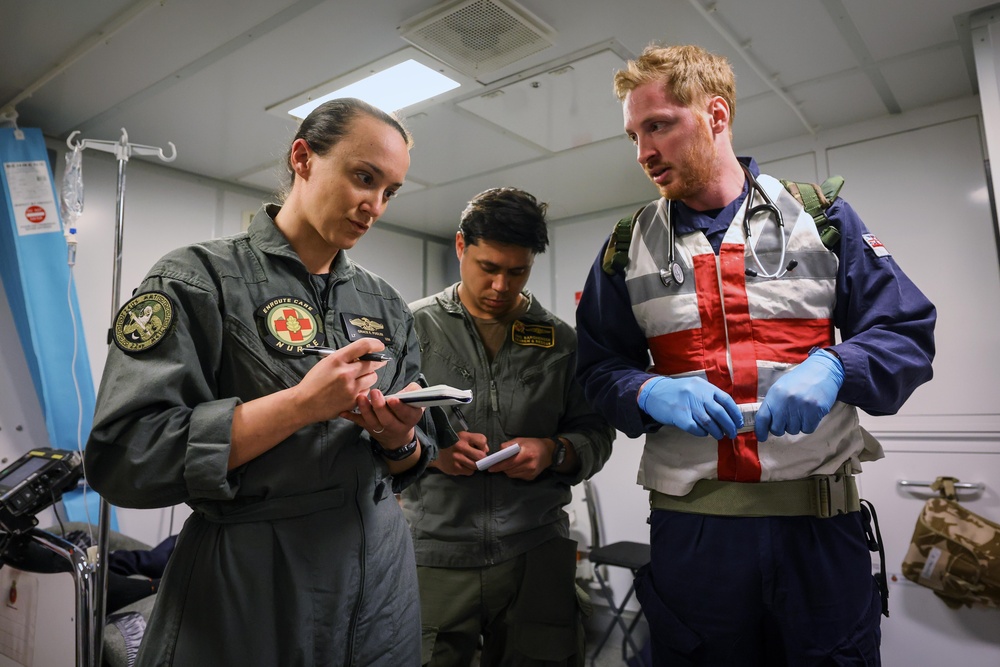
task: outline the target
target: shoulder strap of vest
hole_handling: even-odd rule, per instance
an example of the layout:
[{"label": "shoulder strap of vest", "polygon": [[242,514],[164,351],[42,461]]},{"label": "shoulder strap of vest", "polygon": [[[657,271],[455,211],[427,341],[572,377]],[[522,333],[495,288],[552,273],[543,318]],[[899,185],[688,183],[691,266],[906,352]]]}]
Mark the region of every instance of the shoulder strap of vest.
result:
[{"label": "shoulder strap of vest", "polygon": [[836,246],[840,238],[840,232],[831,224],[826,216],[825,212],[837,197],[844,184],[844,178],[840,176],[831,176],[820,185],[806,182],[796,182],[785,180],[780,181],[785,188],[803,207],[808,214],[814,219],[821,239],[825,247],[831,249]]},{"label": "shoulder strap of vest", "polygon": [[[840,232],[830,224],[825,212],[837,197],[845,182],[842,176],[831,176],[820,185],[806,182],[780,181],[789,193],[798,201],[814,220],[824,246],[831,250],[840,240]],[[611,235],[603,257],[602,270],[609,275],[614,275],[627,266],[629,249],[634,225],[639,215],[646,207],[642,206],[630,217],[624,217],[617,222]]]},{"label": "shoulder strap of vest", "polygon": [[624,217],[617,222],[605,250],[602,262],[602,270],[609,275],[614,275],[625,268],[629,262],[628,255],[634,225],[639,215],[646,207],[642,206],[630,217]]}]

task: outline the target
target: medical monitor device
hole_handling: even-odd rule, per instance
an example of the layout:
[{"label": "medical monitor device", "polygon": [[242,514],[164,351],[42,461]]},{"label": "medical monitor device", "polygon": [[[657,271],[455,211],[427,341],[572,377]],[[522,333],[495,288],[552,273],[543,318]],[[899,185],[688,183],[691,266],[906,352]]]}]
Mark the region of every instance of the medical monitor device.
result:
[{"label": "medical monitor device", "polygon": [[0,472],[0,530],[15,534],[28,531],[38,524],[36,514],[56,502],[64,492],[75,488],[83,475],[81,455],[75,451],[38,448],[28,452]]}]

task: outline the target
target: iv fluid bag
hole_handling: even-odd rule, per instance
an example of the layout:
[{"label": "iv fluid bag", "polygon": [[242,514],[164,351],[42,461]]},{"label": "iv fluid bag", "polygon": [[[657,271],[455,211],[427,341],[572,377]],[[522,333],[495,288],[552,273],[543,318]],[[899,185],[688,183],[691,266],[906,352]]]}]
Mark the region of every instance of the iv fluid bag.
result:
[{"label": "iv fluid bag", "polygon": [[66,165],[63,182],[61,202],[61,211],[65,226],[72,229],[76,228],[76,221],[82,213],[84,204],[84,193],[82,177],[82,146],[77,146],[70,152],[66,152]]}]

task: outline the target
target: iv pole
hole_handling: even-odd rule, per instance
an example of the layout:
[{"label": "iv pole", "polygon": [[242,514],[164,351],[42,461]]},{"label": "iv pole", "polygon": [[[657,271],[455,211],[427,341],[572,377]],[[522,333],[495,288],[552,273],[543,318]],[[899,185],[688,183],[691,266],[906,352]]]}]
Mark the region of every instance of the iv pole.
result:
[{"label": "iv pole", "polygon": [[[116,226],[112,283],[111,322],[112,328],[120,305],[121,266],[124,220],[125,167],[132,154],[139,155],[156,156],[165,163],[176,159],[176,148],[172,142],[168,142],[172,153],[168,157],[161,148],[129,143],[126,130],[122,127],[120,140],[116,142],[88,139],[72,142],[79,131],[72,132],[67,139],[67,146],[73,150],[91,148],[114,154],[118,161],[117,185]],[[103,633],[106,617],[108,541],[110,527],[110,505],[102,496],[100,500],[98,550],[96,562],[92,565],[96,570],[96,601],[93,609],[94,617],[90,625],[90,654],[92,667],[98,667],[102,664]]]}]

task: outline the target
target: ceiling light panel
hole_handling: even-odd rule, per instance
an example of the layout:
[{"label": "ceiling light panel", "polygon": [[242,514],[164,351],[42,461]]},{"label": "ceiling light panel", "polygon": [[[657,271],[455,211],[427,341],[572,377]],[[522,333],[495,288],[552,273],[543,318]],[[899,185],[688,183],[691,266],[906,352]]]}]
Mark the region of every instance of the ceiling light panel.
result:
[{"label": "ceiling light panel", "polygon": [[[403,115],[408,116],[462,93],[483,87],[475,80],[413,47],[407,47],[401,50],[345,74],[316,85],[301,93],[267,107],[267,112],[285,118],[296,108],[315,106],[322,100],[329,99],[333,91],[342,91],[340,95],[350,97],[360,97],[386,111],[403,111]],[[412,66],[427,68],[432,71],[424,73],[450,79],[456,87],[444,89],[428,98],[414,103],[390,95],[379,100],[367,99],[366,94],[357,87],[363,80],[382,75],[392,68],[404,68]],[[391,83],[384,83],[375,86],[375,92],[394,93],[401,92],[401,86]]]},{"label": "ceiling light panel", "polygon": [[388,112],[400,111],[425,100],[457,88],[460,84],[437,71],[409,58],[408,60],[375,73],[364,79],[335,90],[290,110],[290,115],[300,119],[306,118],[311,111],[326,101],[348,97],[361,99],[378,108]]}]

